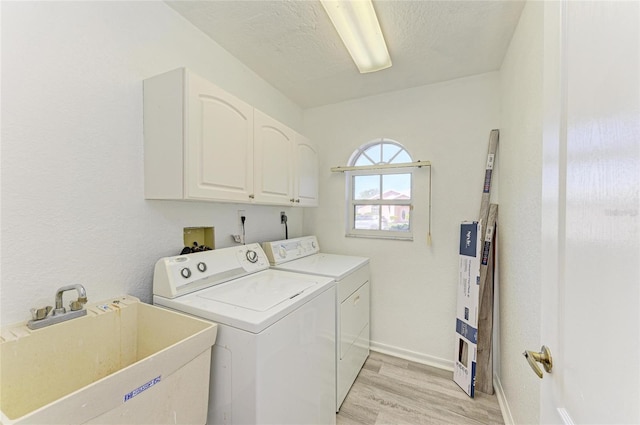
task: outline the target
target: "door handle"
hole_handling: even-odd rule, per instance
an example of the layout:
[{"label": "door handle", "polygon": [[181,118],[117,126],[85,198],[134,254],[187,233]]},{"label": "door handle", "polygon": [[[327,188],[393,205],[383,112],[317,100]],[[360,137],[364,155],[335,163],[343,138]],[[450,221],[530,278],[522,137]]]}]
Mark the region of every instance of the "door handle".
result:
[{"label": "door handle", "polygon": [[553,365],[551,353],[547,346],[542,345],[540,352],[535,352],[526,350],[523,353],[533,371],[542,379],[544,374],[537,363],[541,363],[547,373],[551,372]]}]

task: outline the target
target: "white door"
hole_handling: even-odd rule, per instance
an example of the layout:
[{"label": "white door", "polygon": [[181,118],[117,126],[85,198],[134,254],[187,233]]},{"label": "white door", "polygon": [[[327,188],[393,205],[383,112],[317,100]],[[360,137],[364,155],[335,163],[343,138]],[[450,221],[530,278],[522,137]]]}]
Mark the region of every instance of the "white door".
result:
[{"label": "white door", "polygon": [[254,182],[255,202],[260,203],[287,205],[293,205],[293,158],[295,138],[295,133],[289,128],[260,111],[254,110]]},{"label": "white door", "polygon": [[640,423],[640,40],[640,2],[545,2],[545,25],[543,185],[542,343],[550,348],[553,358],[553,370],[541,382],[541,423]]},{"label": "white door", "polygon": [[187,198],[243,202],[249,202],[253,183],[253,108],[245,103],[204,79],[193,74],[188,74],[187,144],[185,164],[186,190]]},{"label": "white door", "polygon": [[318,153],[316,147],[306,138],[300,135],[296,135],[296,172],[294,184],[295,186],[294,191],[296,204],[303,206],[318,206]]}]

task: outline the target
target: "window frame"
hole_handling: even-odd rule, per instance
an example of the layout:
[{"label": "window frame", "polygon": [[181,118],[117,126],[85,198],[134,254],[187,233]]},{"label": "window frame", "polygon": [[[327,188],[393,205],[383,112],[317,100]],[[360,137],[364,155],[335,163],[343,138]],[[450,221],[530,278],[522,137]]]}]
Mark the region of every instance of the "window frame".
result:
[{"label": "window frame", "polygon": [[[385,169],[367,170],[354,170],[345,172],[346,182],[346,218],[345,222],[346,226],[345,237],[358,237],[382,239],[402,240],[413,241],[413,214],[415,169],[405,167],[393,168],[389,167]],[[362,205],[372,205],[381,208],[392,205],[409,206],[409,217],[408,222],[410,228],[406,231],[376,229],[355,229],[356,207]],[[410,199],[394,199],[386,200],[382,199],[382,180],[384,175],[400,174],[410,175]],[[380,180],[380,199],[368,200],[354,200],[355,178],[358,176],[378,176]],[[412,162],[412,157],[405,147],[396,141],[382,138],[361,146],[352,154],[349,160],[349,166],[353,166],[363,154],[371,161],[374,159],[365,152],[376,145],[381,147],[381,160],[383,155],[383,144],[390,144],[398,147],[399,151],[389,159],[393,160],[401,151],[405,153],[409,160],[408,162]],[[391,164],[389,165],[406,163],[392,163],[380,161],[370,165]],[[382,214],[378,213],[379,227],[382,227]]]}]

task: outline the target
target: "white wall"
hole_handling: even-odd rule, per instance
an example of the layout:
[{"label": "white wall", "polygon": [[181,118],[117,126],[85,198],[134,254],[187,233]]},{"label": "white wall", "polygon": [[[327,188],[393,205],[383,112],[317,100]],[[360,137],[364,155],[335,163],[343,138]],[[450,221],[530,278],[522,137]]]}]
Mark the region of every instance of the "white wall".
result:
[{"label": "white wall", "polygon": [[543,54],[543,2],[527,2],[500,70],[501,116],[500,123],[501,131],[499,147],[500,169],[500,200],[498,241],[500,248],[499,270],[500,316],[500,368],[495,371],[503,389],[515,423],[538,423],[540,399],[539,394],[539,379],[530,369],[521,353],[526,349],[537,349],[540,345],[540,299],[542,160],[542,98]]},{"label": "white wall", "polygon": [[215,226],[217,247],[234,245],[229,235],[238,232],[237,209],[247,210],[247,242],[285,237],[278,213],[284,209],[289,215],[290,235],[301,236],[301,209],[143,200],[143,170],[142,79],[184,65],[298,131],[302,128],[302,111],[162,2],[2,2],[2,124],[1,321],[5,324],[29,319],[29,308],[52,304],[56,288],[67,284],[84,283],[91,301],[97,302],[126,292],[150,302],[153,266],[159,257],[180,253],[183,226]]},{"label": "white wall", "polygon": [[[304,112],[305,133],[320,146],[320,204],[318,208],[305,210],[304,233],[317,233],[322,251],[370,257],[372,274],[371,333],[373,347],[403,356],[451,367],[454,349],[456,293],[458,278],[458,236],[460,221],[478,219],[489,132],[498,127],[499,112],[498,73],[483,75],[311,109]],[[345,237],[345,175],[329,172],[332,166],[345,165],[353,151],[360,145],[380,137],[390,138],[403,144],[416,160],[432,160],[433,183],[432,208],[432,246],[427,246],[428,188],[428,169],[417,170],[414,186],[414,242]]]}]

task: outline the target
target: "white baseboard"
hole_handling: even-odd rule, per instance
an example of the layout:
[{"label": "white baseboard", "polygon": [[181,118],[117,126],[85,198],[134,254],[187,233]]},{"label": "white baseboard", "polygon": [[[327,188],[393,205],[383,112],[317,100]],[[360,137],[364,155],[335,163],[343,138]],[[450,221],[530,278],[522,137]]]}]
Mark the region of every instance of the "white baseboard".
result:
[{"label": "white baseboard", "polygon": [[515,425],[503,388],[500,380],[498,376],[494,374],[494,388],[498,401],[502,414],[505,425]]},{"label": "white baseboard", "polygon": [[422,364],[431,366],[448,371],[453,371],[454,362],[453,361],[408,350],[374,341],[370,341],[370,349],[374,351]]}]

